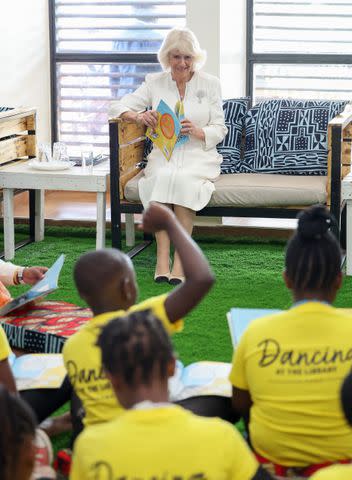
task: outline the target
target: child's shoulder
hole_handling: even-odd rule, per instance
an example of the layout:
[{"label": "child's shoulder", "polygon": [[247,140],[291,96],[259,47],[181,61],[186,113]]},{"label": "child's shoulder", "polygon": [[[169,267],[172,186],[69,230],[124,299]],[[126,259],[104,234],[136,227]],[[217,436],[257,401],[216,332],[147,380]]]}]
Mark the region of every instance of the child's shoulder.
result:
[{"label": "child's shoulder", "polygon": [[132,312],[144,310],[160,306],[164,304],[168,294],[163,294],[158,296],[154,296],[137,303],[128,309],[128,312]]}]

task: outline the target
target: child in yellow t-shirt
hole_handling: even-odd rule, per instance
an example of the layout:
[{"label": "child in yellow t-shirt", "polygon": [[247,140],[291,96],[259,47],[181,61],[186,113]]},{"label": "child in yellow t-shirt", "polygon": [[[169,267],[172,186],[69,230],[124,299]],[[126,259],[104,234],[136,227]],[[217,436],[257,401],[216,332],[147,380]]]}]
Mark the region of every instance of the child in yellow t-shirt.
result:
[{"label": "child in yellow t-shirt", "polygon": [[172,333],[182,330],[182,317],[192,310],[201,300],[212,286],[214,280],[207,261],[199,248],[182,227],[170,209],[153,202],[143,215],[143,230],[151,233],[166,231],[174,245],[181,260],[186,281],[167,294],[152,298],[136,305],[137,287],[133,265],[128,256],[118,250],[110,249],[94,251],[83,255],[78,261],[74,270],[74,279],[80,295],[92,309],[94,318],[66,342],[63,352],[65,365],[72,385],[85,410],[84,422],[86,426],[111,420],[122,410],[102,369],[101,354],[95,344],[101,328],[113,318],[135,311],[149,309],[162,321],[168,332]]},{"label": "child in yellow t-shirt", "polygon": [[92,478],[99,480],[108,479],[156,479],[259,480],[267,480],[271,478],[258,464],[248,446],[233,426],[217,418],[203,418],[168,402],[168,378],[173,375],[175,367],[175,359],[170,339],[160,320],[155,317],[151,311],[132,312],[128,317],[114,318],[104,327],[97,343],[102,350],[102,363],[119,402],[126,410],[112,421],[87,428],[76,441],[70,480],[78,480]]},{"label": "child in yellow t-shirt", "polygon": [[34,416],[28,405],[15,394],[10,392],[2,385],[0,385],[0,420],[1,424],[0,435],[0,476],[1,480],[29,480],[32,476],[35,460],[35,450],[34,445],[36,425]]},{"label": "child in yellow t-shirt", "polygon": [[[319,470],[316,474],[311,477],[311,480],[350,480],[352,477],[352,465],[335,465],[330,467]],[[345,379],[342,386],[341,393],[341,402],[344,415],[350,427],[352,427],[352,374],[349,374]]]},{"label": "child in yellow t-shirt", "polygon": [[297,231],[288,243],[286,252],[284,278],[286,285],[292,291],[295,304],[289,310],[255,320],[244,333],[234,354],[232,371],[230,377],[233,387],[233,406],[246,417],[250,413],[249,432],[252,445],[262,462],[268,461],[274,464],[278,472],[284,467],[293,467],[301,476],[310,471],[305,467],[337,461],[352,459],[352,432],[347,426],[340,409],[338,392],[342,380],[351,368],[352,354],[352,314],[331,306],[342,283],[340,246],[330,230],[333,219],[324,206],[315,206],[300,213]]}]

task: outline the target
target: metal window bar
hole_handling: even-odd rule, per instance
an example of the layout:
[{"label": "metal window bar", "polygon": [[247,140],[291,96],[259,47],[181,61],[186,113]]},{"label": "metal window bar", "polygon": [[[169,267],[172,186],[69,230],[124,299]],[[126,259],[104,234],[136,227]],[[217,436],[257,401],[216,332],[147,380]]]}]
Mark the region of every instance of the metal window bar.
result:
[{"label": "metal window bar", "polygon": [[[138,0],[122,1],[92,0],[82,1],[60,0],[48,0],[49,8],[51,79],[51,125],[52,141],[56,141],[64,135],[70,145],[76,144],[72,139],[76,135],[77,139],[76,146],[84,145],[88,134],[89,119],[79,118],[77,114],[100,114],[99,102],[108,102],[119,97],[119,92],[133,91],[143,80],[147,71],[124,72],[112,71],[91,71],[87,72],[71,71],[65,76],[59,72],[60,65],[118,64],[123,65],[134,64],[143,70],[143,65],[155,68],[158,63],[156,51],[166,31],[176,25],[184,25],[185,15],[185,0]],[[88,143],[101,145],[99,138],[103,138],[105,131],[106,138],[103,145],[108,147],[108,131],[104,127],[105,121],[97,115],[93,123],[101,130],[94,133],[94,142]],[[123,42],[122,48],[126,47],[125,42],[135,42],[135,51],[109,51]],[[139,44],[147,45],[149,41],[153,51],[137,50]],[[66,50],[60,50],[60,42],[66,42]],[[110,48],[104,49],[107,42]],[[72,45],[80,48],[72,49]]]},{"label": "metal window bar", "polygon": [[[304,0],[271,1],[267,0],[247,0],[247,39],[246,94],[251,97],[252,103],[255,96],[254,87],[254,68],[256,64],[308,65],[334,65],[339,66],[352,64],[352,36],[347,36],[345,40],[339,38],[328,42],[332,44],[349,46],[351,53],[302,53],[258,52],[254,51],[255,34],[259,31],[277,32],[275,37],[270,40],[274,43],[286,41],[293,44],[298,41],[286,37],[280,39],[277,33],[293,32],[296,36],[301,32],[320,32],[325,37],[328,32],[341,33],[345,35],[351,32],[349,26],[343,24],[344,20],[348,22],[352,14],[352,1],[341,2],[323,1],[316,5]],[[258,25],[257,17],[269,19],[282,16],[285,20],[295,18],[300,19],[300,24],[283,24],[277,25],[273,22]],[[310,23],[313,17],[321,19],[327,19],[334,18],[334,27],[330,25],[319,26],[302,25],[301,20],[307,18]],[[313,38],[311,43],[324,44],[324,38]],[[259,16],[255,9],[258,5],[262,9],[267,7],[268,11],[261,10]],[[350,97],[350,91],[346,89],[346,96]],[[315,11],[303,10],[312,7]],[[322,91],[318,88],[314,90],[318,93]],[[293,7],[297,11],[292,11]],[[277,11],[278,7],[282,10]]]}]

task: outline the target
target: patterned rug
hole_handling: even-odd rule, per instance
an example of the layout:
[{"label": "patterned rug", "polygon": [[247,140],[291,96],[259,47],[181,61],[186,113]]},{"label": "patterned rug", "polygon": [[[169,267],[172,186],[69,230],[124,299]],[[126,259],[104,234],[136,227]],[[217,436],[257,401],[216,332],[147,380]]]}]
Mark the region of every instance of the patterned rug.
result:
[{"label": "patterned rug", "polygon": [[16,348],[23,349],[30,352],[43,353],[60,353],[67,338],[75,333],[92,317],[92,311],[88,308],[83,308],[73,304],[64,302],[46,301],[17,310],[0,319],[1,324],[5,331],[12,348]]}]

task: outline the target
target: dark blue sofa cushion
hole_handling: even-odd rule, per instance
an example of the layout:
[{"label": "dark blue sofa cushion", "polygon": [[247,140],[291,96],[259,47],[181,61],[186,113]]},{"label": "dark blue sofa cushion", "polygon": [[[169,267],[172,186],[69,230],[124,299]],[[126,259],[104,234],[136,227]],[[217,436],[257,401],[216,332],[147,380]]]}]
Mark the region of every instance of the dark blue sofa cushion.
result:
[{"label": "dark blue sofa cushion", "polygon": [[225,123],[228,129],[228,133],[222,142],[217,147],[218,152],[223,156],[223,160],[221,164],[221,173],[226,174],[237,173],[237,166],[241,156],[242,135],[245,115],[249,106],[249,97],[245,97],[241,98],[224,100],[223,105],[225,119]]},{"label": "dark blue sofa cushion", "polygon": [[244,159],[238,163],[238,172],[271,173],[301,175],[327,175],[327,127],[330,120],[342,111],[348,102],[344,101],[279,100],[269,100],[260,103],[249,110],[245,118],[245,152]]}]

